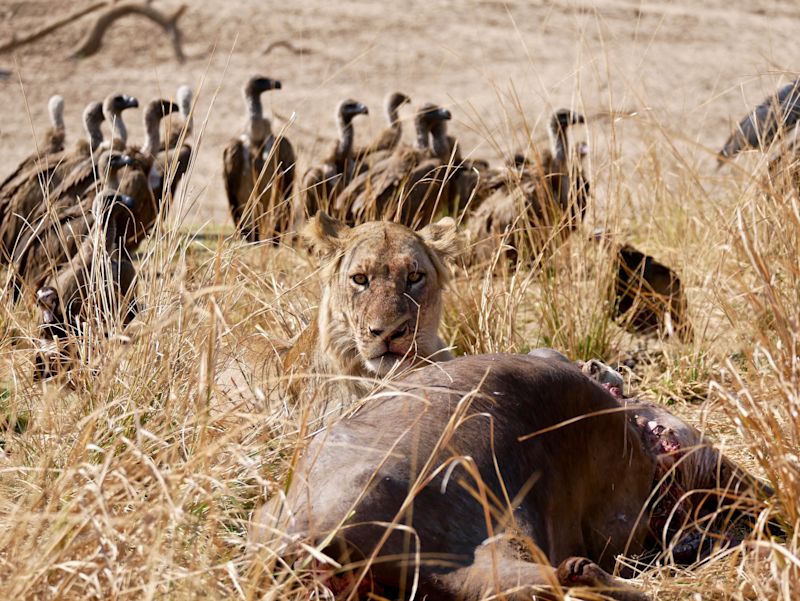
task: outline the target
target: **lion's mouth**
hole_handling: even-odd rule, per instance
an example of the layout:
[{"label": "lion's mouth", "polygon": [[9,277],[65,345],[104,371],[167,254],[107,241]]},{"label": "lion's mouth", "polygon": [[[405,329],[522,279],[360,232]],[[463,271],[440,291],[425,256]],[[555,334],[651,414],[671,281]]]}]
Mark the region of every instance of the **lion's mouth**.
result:
[{"label": "lion's mouth", "polygon": [[413,363],[411,353],[405,353],[401,354],[387,350],[385,352],[374,355],[364,361],[367,368],[374,373],[378,375],[383,376],[390,372],[393,368],[402,366],[406,363],[409,368]]}]

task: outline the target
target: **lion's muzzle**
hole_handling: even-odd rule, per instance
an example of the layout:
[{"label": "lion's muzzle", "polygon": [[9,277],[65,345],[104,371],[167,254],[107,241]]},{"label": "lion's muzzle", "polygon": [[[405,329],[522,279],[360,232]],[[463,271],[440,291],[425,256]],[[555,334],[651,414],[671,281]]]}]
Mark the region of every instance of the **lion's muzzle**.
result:
[{"label": "lion's muzzle", "polygon": [[375,359],[387,353],[402,356],[408,353],[411,349],[413,345],[414,332],[407,314],[406,315],[387,326],[375,324],[368,326],[369,337],[374,340],[369,346],[366,355],[371,359]]}]

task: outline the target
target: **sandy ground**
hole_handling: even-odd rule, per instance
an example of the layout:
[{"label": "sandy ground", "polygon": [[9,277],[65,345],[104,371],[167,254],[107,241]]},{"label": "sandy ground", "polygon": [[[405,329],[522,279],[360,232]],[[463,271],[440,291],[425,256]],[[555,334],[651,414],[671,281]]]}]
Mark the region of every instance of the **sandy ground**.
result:
[{"label": "sandy ground", "polygon": [[[494,158],[524,144],[526,129],[543,136],[544,119],[553,108],[572,105],[591,117],[585,136],[592,140],[594,169],[600,178],[608,139],[632,159],[642,151],[647,128],[664,128],[696,160],[713,165],[713,153],[727,137],[730,122],[791,74],[788,58],[800,55],[800,6],[790,0],[631,2],[620,0],[565,2],[438,0],[393,2],[308,0],[301,2],[203,0],[191,3],[181,22],[189,61],[178,65],[167,41],[155,25],[134,16],[120,21],[109,31],[102,54],[78,61],[64,58],[79,40],[93,17],[86,17],[37,42],[0,57],[0,67],[12,72],[0,85],[0,173],[5,174],[34,149],[34,136],[46,126],[46,98],[55,92],[64,95],[70,140],[80,134],[79,117],[85,103],[117,91],[136,95],[144,102],[158,95],[171,95],[179,84],[190,83],[199,93],[196,162],[185,199],[187,226],[229,222],[221,180],[221,153],[226,141],[240,130],[243,120],[242,83],[255,72],[281,79],[285,88],[265,96],[268,111],[296,118],[287,131],[304,165],[321,155],[335,136],[333,111],[341,98],[355,97],[372,107],[369,118],[358,121],[358,139],[366,140],[383,126],[381,100],[388,91],[405,90],[416,102],[433,101],[449,106],[455,116],[451,130],[473,155]],[[84,5],[89,1],[1,0],[0,5],[0,40],[27,32]],[[283,39],[306,51],[298,56],[281,47],[264,56],[268,44]],[[141,114],[131,114],[131,141],[141,139]],[[609,111],[635,111],[637,116],[620,120],[607,117]],[[159,0],[153,4],[168,13],[178,4]]]}]

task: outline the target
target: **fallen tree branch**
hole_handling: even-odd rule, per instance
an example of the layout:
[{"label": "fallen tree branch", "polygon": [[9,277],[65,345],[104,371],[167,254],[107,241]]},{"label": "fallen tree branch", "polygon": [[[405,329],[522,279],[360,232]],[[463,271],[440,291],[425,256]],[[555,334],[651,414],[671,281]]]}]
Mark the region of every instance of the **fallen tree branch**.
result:
[{"label": "fallen tree branch", "polygon": [[177,22],[186,10],[186,5],[181,5],[172,15],[166,15],[144,3],[120,3],[114,5],[98,16],[95,22],[84,38],[70,54],[70,58],[83,58],[94,55],[100,50],[104,36],[107,30],[116,20],[129,15],[138,15],[146,18],[160,26],[171,41],[177,60],[181,63],[185,61],[185,55],[182,48],[182,34],[178,26]]},{"label": "fallen tree branch", "polygon": [[281,39],[283,40],[278,40],[269,44],[262,53],[262,55],[267,55],[277,48],[284,48],[294,55],[305,55],[313,53],[311,49],[303,47],[298,47],[291,43],[290,41]]},{"label": "fallen tree branch", "polygon": [[85,7],[74,12],[64,17],[54,20],[35,31],[18,38],[13,34],[10,40],[0,45],[0,54],[9,52],[39,39],[54,31],[106,6],[108,2],[102,1]]}]

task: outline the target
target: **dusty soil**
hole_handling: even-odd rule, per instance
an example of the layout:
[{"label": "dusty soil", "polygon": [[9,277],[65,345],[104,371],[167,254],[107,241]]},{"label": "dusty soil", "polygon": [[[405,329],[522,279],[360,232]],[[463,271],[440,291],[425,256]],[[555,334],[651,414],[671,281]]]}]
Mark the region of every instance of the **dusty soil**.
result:
[{"label": "dusty soil", "polygon": [[[178,65],[169,44],[155,25],[132,16],[120,21],[109,31],[102,54],[78,61],[66,58],[93,18],[84,18],[39,41],[0,57],[0,67],[12,72],[0,85],[0,173],[7,173],[34,148],[34,138],[46,125],[45,105],[51,93],[65,96],[70,140],[80,134],[79,117],[85,103],[116,91],[134,94],[144,102],[158,95],[169,95],[184,82],[199,92],[196,163],[185,198],[188,228],[207,223],[228,224],[227,208],[220,177],[222,147],[241,128],[243,109],[240,88],[249,75],[260,73],[281,79],[285,88],[266,97],[268,110],[284,117],[297,116],[287,131],[304,165],[321,155],[335,135],[333,115],[336,104],[346,96],[362,100],[372,108],[369,118],[358,121],[358,138],[365,140],[384,125],[380,107],[385,94],[396,89],[409,93],[417,103],[430,100],[450,106],[454,115],[453,130],[469,153],[494,158],[523,144],[527,130],[543,136],[543,120],[554,107],[573,106],[591,116],[586,134],[592,142],[595,174],[601,179],[608,142],[633,160],[645,150],[645,132],[654,128],[672,136],[690,159],[713,165],[713,153],[726,138],[730,123],[798,67],[786,58],[800,55],[800,6],[789,0],[640,2],[617,0],[596,0],[587,2],[477,1],[332,2],[317,0],[296,3],[209,0],[191,3],[181,22],[189,61]],[[32,30],[90,2],[42,0],[3,0],[0,4],[0,41]],[[296,55],[281,46],[264,55],[269,44],[284,39],[305,52]],[[141,138],[140,114],[130,116],[133,141]],[[153,5],[169,12],[178,4],[159,0]],[[636,112],[635,116],[611,118],[609,111]]]}]

